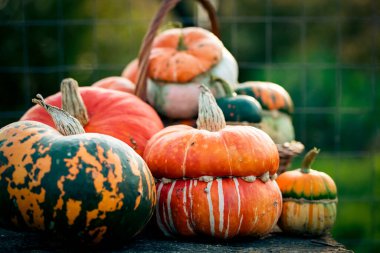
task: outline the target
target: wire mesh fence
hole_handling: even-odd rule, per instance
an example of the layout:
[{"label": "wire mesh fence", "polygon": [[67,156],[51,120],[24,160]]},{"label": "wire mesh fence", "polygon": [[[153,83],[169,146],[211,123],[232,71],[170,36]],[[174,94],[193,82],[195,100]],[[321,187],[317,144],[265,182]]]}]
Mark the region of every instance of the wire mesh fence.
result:
[{"label": "wire mesh fence", "polygon": [[[375,0],[315,0],[311,1],[293,0],[220,0],[212,2],[216,5],[223,43],[237,59],[239,66],[239,81],[262,80],[278,83],[288,90],[294,101],[295,111],[293,118],[297,139],[305,144],[306,148],[318,147],[322,149],[321,157],[315,164],[316,168],[328,172],[336,181],[339,192],[338,220],[333,232],[336,238],[351,248],[373,250],[380,245],[380,216],[377,211],[380,206],[380,173],[380,133],[378,121],[380,93],[379,89],[380,29],[380,2]],[[88,85],[106,76],[120,75],[126,64],[136,57],[144,34],[153,15],[158,8],[160,1],[146,0],[135,1],[129,0],[85,0],[81,1],[67,0],[2,0],[0,4],[0,127],[19,119],[31,105],[31,98],[38,93],[48,96],[58,91],[60,80],[69,76],[77,79],[80,85]],[[187,25],[199,24],[207,26],[193,1],[183,1],[173,12],[168,20],[177,20]],[[297,158],[293,163],[294,167],[300,164]]]}]

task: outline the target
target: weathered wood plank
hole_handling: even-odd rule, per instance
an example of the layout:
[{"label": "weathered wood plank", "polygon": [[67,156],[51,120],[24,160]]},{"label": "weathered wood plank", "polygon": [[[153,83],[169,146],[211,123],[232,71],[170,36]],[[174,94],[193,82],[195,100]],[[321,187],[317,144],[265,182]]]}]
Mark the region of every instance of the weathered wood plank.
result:
[{"label": "weathered wood plank", "polygon": [[[111,252],[188,252],[196,253],[207,252],[351,252],[341,244],[337,242],[329,235],[319,238],[308,238],[290,237],[278,232],[276,232],[260,239],[253,239],[249,238],[227,241],[213,241],[207,238],[193,239],[177,239],[167,238],[155,233],[145,233],[140,235],[128,242],[119,248],[108,248],[102,249],[102,251]],[[62,241],[39,234],[30,232],[18,232],[0,229],[0,252],[28,251],[39,252],[60,252],[73,251],[74,246]]]}]

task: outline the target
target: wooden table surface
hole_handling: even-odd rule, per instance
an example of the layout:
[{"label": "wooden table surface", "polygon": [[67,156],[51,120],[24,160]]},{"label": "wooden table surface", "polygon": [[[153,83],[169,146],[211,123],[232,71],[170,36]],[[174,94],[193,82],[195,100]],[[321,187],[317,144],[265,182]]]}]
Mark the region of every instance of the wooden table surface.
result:
[{"label": "wooden table surface", "polygon": [[[254,239],[250,238],[228,241],[211,241],[205,238],[201,239],[177,239],[167,238],[155,232],[150,234],[146,232],[139,235],[121,247],[117,248],[105,248],[98,250],[104,252],[191,252],[195,253],[202,252],[351,252],[341,244],[337,242],[329,235],[319,238],[303,238],[286,236],[280,232],[275,232],[261,239]],[[69,243],[50,238],[40,234],[29,232],[16,232],[0,228],[0,252],[72,252],[78,248],[77,246],[69,245]],[[97,251],[97,249],[86,249],[90,252]],[[79,251],[87,251],[84,248]]]}]

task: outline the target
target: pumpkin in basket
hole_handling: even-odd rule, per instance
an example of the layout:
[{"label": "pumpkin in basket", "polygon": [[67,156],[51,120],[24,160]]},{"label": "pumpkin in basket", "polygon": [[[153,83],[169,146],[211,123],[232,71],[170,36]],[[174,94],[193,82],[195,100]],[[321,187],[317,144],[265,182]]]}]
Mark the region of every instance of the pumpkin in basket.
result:
[{"label": "pumpkin in basket", "polygon": [[109,89],[121,91],[129,93],[134,94],[135,85],[133,82],[126,78],[117,76],[110,76],[97,81],[90,86],[97,87],[99,87]]},{"label": "pumpkin in basket", "polygon": [[168,127],[153,136],[149,142],[144,153],[144,158],[156,179],[160,181],[157,186],[157,194],[156,219],[161,230],[167,235],[182,235],[186,236],[203,235],[219,238],[230,238],[238,236],[261,236],[269,233],[277,221],[281,211],[282,205],[281,193],[274,179],[279,163],[279,158],[276,146],[269,136],[261,130],[250,126],[226,126],[224,116],[211,93],[206,87],[202,85],[199,104],[198,128],[182,125]]},{"label": "pumpkin in basket", "polygon": [[[133,148],[138,153],[142,155],[148,140],[156,133],[163,128],[162,122],[158,115],[153,108],[134,95],[128,93],[94,87],[79,87],[76,81],[70,78],[62,80],[61,89],[63,91],[46,98],[46,102],[54,106],[61,107],[79,120],[82,124],[86,132],[100,133],[112,136],[125,142]],[[21,120],[33,120],[41,122],[54,127],[54,124],[51,118],[43,108],[36,105],[30,109],[22,116]]]},{"label": "pumpkin in basket", "polygon": [[[152,106],[161,114],[170,118],[178,118],[182,119],[196,117],[198,110],[199,85],[202,84],[208,85],[210,81],[210,76],[216,76],[222,78],[231,84],[237,83],[238,69],[236,61],[220,40],[212,33],[202,28],[194,27],[189,27],[185,28],[177,28],[169,29],[157,35],[153,42],[148,63],[147,78],[147,99]],[[138,70],[135,63],[131,62],[123,72],[123,76],[131,79],[136,78]],[[215,96],[222,96],[216,90],[212,90]]]},{"label": "pumpkin in basket", "polygon": [[235,90],[237,94],[242,94],[251,96],[257,99],[260,103],[263,109],[262,116],[262,120],[260,125],[261,129],[268,133],[275,142],[276,143],[281,144],[287,142],[293,141],[295,138],[294,128],[292,122],[292,115],[294,108],[292,100],[287,91],[281,86],[277,84],[269,82],[247,81],[236,86]]},{"label": "pumpkin in basket", "polygon": [[321,235],[328,231],[333,225],[336,219],[337,191],[335,183],[331,177],[324,173],[311,169],[311,165],[319,150],[314,148],[306,155],[300,169],[285,172],[277,177],[277,181],[283,196],[283,210],[278,223],[279,227],[286,233],[292,233],[302,235],[310,235],[314,236]]},{"label": "pumpkin in basket", "polygon": [[17,121],[0,129],[0,225],[12,229],[33,230],[42,231],[62,236],[71,242],[81,242],[86,244],[111,243],[120,243],[132,237],[142,230],[152,216],[156,200],[156,191],[153,177],[142,158],[124,142],[110,136],[94,133],[85,133],[79,121],[60,109],[46,104],[41,96],[39,100],[34,100],[48,110],[57,126],[58,131],[48,125],[35,121]]}]

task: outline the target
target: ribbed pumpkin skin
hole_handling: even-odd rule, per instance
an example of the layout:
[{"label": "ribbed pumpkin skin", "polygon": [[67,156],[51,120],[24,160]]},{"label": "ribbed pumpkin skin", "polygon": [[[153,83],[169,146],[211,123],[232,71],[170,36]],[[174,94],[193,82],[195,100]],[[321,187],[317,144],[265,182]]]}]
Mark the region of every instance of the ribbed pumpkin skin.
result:
[{"label": "ribbed pumpkin skin", "polygon": [[[112,136],[123,141],[132,147],[138,154],[142,155],[148,140],[156,133],[163,128],[162,122],[158,115],[153,108],[134,95],[122,92],[93,87],[80,87],[80,92],[89,115],[89,123],[83,127],[87,133],[99,133]],[[41,106],[35,105],[22,116],[21,120],[33,120],[41,122],[54,127],[54,123],[49,115]],[[61,107],[61,92],[44,99],[47,103],[54,106]]]},{"label": "ribbed pumpkin skin", "polygon": [[184,125],[179,125],[175,126],[169,126],[152,137],[148,144],[144,153],[144,159],[147,163],[153,174],[156,178],[166,177],[167,178],[196,178],[203,176],[260,176],[267,172],[271,175],[275,174],[279,165],[279,156],[276,146],[267,134],[256,128],[248,126],[227,126],[219,131],[215,132],[197,129]]},{"label": "ribbed pumpkin skin", "polygon": [[249,81],[237,85],[235,90],[237,94],[246,95],[252,96],[258,100],[264,109],[269,110],[278,110],[284,112],[288,114],[292,114],[294,110],[294,106],[291,98],[288,93],[284,88],[277,84],[269,82]]},{"label": "ribbed pumpkin skin", "polygon": [[[214,65],[218,63],[222,57],[222,53],[223,45],[219,39],[212,33],[204,29],[196,27],[189,27],[181,29],[177,28],[173,29],[169,29],[157,35],[153,43],[149,61],[149,77],[153,79],[168,82],[173,82],[184,83],[188,82],[197,76],[209,70]],[[178,49],[179,42],[181,35],[183,40],[184,49]]]},{"label": "ribbed pumpkin skin", "polygon": [[134,59],[128,64],[127,65],[123,70],[121,76],[130,80],[135,84],[137,83],[138,79],[138,59]]},{"label": "ribbed pumpkin skin", "polygon": [[109,136],[98,134],[83,134],[67,136],[63,136],[54,129],[44,124],[33,121],[19,121],[0,129],[0,224],[6,227],[47,231],[64,235],[72,240],[91,244],[95,243],[126,240],[140,232],[152,215],[156,199],[156,194],[154,180],[144,161],[127,145],[121,141]]},{"label": "ribbed pumpkin skin", "polygon": [[259,180],[249,183],[237,178],[220,178],[209,182],[204,182],[197,180],[178,180],[170,183],[164,184],[162,182],[157,185],[158,202],[156,208],[156,218],[160,228],[166,235],[175,235],[179,234],[188,236],[199,235],[206,235],[221,238],[231,238],[237,236],[260,236],[269,233],[276,223],[281,212],[282,204],[281,194],[275,181],[268,181],[266,184]]},{"label": "ribbed pumpkin skin", "polygon": [[121,91],[133,94],[135,88],[135,84],[128,79],[123,77],[115,76],[110,76],[112,77],[107,77],[100,80],[91,85],[94,87],[97,87],[114,90]]},{"label": "ribbed pumpkin skin", "polygon": [[288,171],[282,174],[276,179],[283,196],[283,210],[278,225],[286,232],[307,235],[320,235],[331,229],[335,221],[336,217],[337,191],[334,181],[325,173],[312,170],[308,173],[303,173],[299,170]]},{"label": "ribbed pumpkin skin", "polygon": [[[215,76],[223,79],[231,84],[231,89],[233,89],[232,85],[238,82],[238,68],[236,60],[226,48],[223,48],[221,60],[204,74],[199,75],[190,81],[185,83],[171,82],[162,82],[155,80],[150,75],[147,81],[147,100],[160,114],[173,119],[185,119],[195,117],[198,111],[198,99],[200,92],[199,86],[203,84],[207,85],[212,91],[215,97],[221,97],[225,96],[225,92],[210,86],[210,76]],[[131,80],[137,82],[137,77],[138,67],[137,60],[133,60],[125,69],[122,75]]]}]

